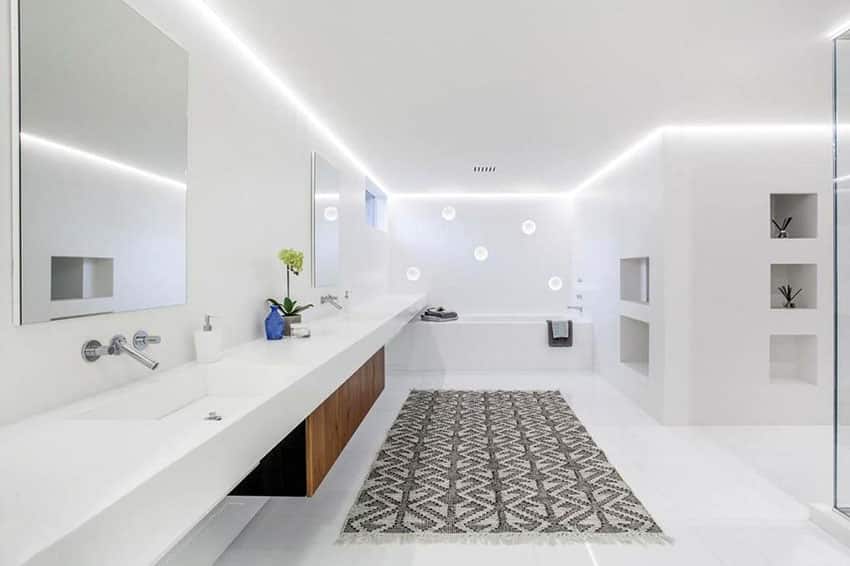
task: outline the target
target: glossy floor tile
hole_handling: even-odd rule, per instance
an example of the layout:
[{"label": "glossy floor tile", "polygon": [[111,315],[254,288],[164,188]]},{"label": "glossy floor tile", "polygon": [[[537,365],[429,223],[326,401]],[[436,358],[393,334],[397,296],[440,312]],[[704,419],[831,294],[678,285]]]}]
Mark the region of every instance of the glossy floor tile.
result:
[{"label": "glossy floor tile", "polygon": [[[370,566],[391,565],[496,565],[653,566],[845,566],[850,564],[850,551],[808,521],[808,503],[830,499],[831,463],[829,427],[661,427],[597,375],[548,373],[508,373],[396,374],[388,377],[386,390],[359,429],[316,494],[312,499],[279,498],[270,501],[217,562],[217,566],[314,565]],[[587,544],[501,546],[480,544],[335,545],[335,540],[348,510],[397,411],[411,388],[524,389],[559,388],[606,454],[674,543],[667,546],[645,545]]]}]

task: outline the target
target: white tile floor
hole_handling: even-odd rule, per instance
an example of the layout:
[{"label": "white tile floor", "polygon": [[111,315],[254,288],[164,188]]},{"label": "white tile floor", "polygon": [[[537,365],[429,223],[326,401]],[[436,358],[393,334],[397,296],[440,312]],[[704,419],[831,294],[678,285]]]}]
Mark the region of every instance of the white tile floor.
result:
[{"label": "white tile floor", "polygon": [[[216,566],[315,565],[375,566],[504,564],[594,566],[638,565],[667,566],[850,566],[850,551],[808,521],[807,503],[830,499],[831,473],[830,431],[828,427],[662,427],[602,380],[594,375],[541,373],[495,375],[462,373],[447,375],[391,375],[386,390],[312,499],[272,499],[219,560]],[[333,544],[351,503],[399,407],[411,388],[509,389],[560,389],[600,446],[663,528],[676,541],[670,546],[580,544],[549,546],[529,545],[507,546],[432,544],[342,546]]]}]

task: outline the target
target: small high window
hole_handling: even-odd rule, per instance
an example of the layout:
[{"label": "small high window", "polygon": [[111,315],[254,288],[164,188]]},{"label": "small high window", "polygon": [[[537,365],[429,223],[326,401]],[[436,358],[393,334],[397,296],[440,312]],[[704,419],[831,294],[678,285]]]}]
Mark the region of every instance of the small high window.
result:
[{"label": "small high window", "polygon": [[365,192],[365,203],[366,221],[369,226],[382,231],[387,231],[387,199],[385,194],[374,182],[367,178]]}]

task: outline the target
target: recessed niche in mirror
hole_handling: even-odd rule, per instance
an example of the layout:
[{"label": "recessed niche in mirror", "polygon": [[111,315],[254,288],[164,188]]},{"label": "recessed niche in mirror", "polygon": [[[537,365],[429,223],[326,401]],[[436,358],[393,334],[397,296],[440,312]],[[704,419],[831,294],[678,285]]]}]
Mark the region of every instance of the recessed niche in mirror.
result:
[{"label": "recessed niche in mirror", "polygon": [[330,163],[317,153],[312,152],[312,225],[313,229],[312,244],[313,287],[335,286],[338,282],[339,264],[339,220],[340,210],[339,173]]},{"label": "recessed niche in mirror", "polygon": [[20,233],[19,311],[21,323],[183,304],[186,300],[186,243],[188,55],[182,48],[121,0],[21,0],[18,6],[20,23],[18,60],[20,168],[17,172]]}]

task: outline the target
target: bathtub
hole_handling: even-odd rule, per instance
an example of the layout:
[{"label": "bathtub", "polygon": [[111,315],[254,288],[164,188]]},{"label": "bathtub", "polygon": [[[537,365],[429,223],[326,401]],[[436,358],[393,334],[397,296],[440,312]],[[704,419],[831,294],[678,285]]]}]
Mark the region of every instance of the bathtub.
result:
[{"label": "bathtub", "polygon": [[591,320],[573,318],[573,347],[551,348],[548,344],[546,319],[565,319],[564,315],[486,314],[461,315],[459,321],[440,323],[430,323],[417,320],[409,324],[390,344],[387,351],[388,367],[392,370],[422,371],[471,370],[549,370],[554,369],[587,370],[592,369],[593,337]]}]

